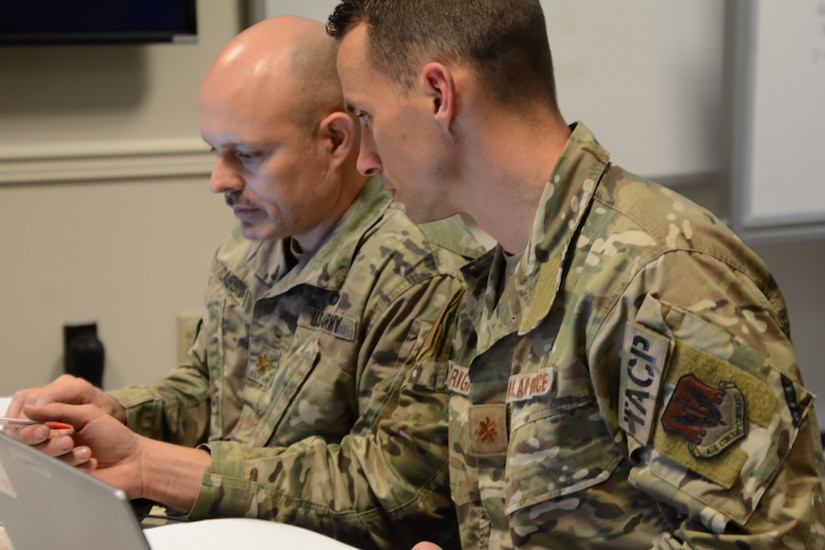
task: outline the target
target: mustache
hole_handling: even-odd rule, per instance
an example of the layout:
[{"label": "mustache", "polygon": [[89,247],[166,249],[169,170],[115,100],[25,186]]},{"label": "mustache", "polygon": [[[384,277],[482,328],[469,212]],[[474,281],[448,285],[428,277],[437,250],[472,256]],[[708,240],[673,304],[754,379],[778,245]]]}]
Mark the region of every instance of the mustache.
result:
[{"label": "mustache", "polygon": [[255,201],[239,192],[225,192],[225,202],[230,207],[238,206],[244,208],[260,208],[260,205]]}]

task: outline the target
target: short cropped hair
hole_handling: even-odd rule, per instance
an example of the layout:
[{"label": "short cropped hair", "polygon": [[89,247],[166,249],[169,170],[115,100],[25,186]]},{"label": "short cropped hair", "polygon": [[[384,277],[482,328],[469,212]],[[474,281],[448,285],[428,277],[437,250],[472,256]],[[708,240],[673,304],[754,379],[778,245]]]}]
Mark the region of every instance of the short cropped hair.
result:
[{"label": "short cropped hair", "polygon": [[341,0],[327,22],[327,33],[339,39],[360,22],[366,24],[371,61],[376,69],[386,75],[404,91],[409,91],[421,63],[430,60],[459,64],[472,70],[498,101],[515,106],[538,99],[548,102],[553,109],[557,109],[554,73],[544,16],[539,0]]}]

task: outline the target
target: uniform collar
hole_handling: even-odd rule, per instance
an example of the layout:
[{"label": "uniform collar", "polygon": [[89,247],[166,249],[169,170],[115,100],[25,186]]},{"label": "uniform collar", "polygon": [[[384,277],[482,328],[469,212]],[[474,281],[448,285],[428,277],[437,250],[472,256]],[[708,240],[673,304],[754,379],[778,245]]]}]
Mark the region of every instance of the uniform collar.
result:
[{"label": "uniform collar", "polygon": [[575,245],[574,240],[577,230],[590,207],[594,193],[609,161],[609,152],[599,145],[591,131],[581,122],[571,125],[572,134],[559,157],[547,182],[534,220],[528,244],[513,276],[500,295],[497,289],[504,263],[503,250],[499,246],[465,267],[464,276],[484,313],[480,316],[479,345],[486,341],[489,346],[495,336],[511,333],[514,323],[521,335],[537,327],[549,312],[556,298],[563,277],[565,257]]},{"label": "uniform collar", "polygon": [[358,195],[336,225],[321,243],[316,250],[302,257],[296,266],[277,281],[272,277],[279,267],[272,261],[283,256],[277,253],[279,248],[288,246],[288,241],[264,241],[250,253],[247,262],[253,265],[257,277],[263,281],[267,281],[276,288],[278,293],[286,291],[297,283],[306,284],[330,290],[339,290],[344,283],[364,234],[371,227],[378,223],[392,203],[392,197],[384,188],[379,178],[375,177],[368,180]]}]

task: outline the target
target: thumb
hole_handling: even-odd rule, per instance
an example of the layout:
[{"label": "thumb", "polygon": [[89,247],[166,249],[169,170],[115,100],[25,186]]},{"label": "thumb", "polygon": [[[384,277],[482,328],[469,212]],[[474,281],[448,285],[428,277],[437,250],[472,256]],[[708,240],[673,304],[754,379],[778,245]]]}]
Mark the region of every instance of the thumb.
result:
[{"label": "thumb", "polygon": [[23,410],[24,414],[29,418],[40,422],[57,421],[69,424],[78,430],[90,422],[99,417],[105,414],[93,405],[74,405],[55,402],[42,405],[26,405]]}]

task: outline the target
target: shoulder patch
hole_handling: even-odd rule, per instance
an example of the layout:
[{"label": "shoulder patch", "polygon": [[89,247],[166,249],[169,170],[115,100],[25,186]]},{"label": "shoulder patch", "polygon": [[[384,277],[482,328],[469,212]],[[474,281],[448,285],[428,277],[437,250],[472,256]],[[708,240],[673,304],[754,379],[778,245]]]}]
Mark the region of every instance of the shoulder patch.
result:
[{"label": "shoulder patch", "polygon": [[689,442],[688,449],[695,458],[710,458],[718,455],[745,435],[745,399],[743,394],[732,381],[722,381],[717,388],[704,383],[691,373],[680,378],[661,418],[662,426],[666,431],[680,436]]},{"label": "shoulder patch", "polygon": [[620,391],[621,407],[619,421],[621,428],[642,445],[649,443],[654,424],[654,414],[670,347],[670,339],[643,326],[635,323],[627,323],[621,356]]},{"label": "shoulder patch", "polygon": [[[750,423],[767,428],[774,420],[780,402],[768,385],[734,364],[696,348],[677,339],[667,373],[668,385],[673,384],[673,389],[660,415],[659,428],[654,431],[653,443],[659,452],[696,473],[726,489],[730,489],[740,477],[742,469],[751,454],[748,449],[756,446],[771,445],[772,430],[747,430]],[[746,446],[742,445],[751,436],[755,438]]]}]

